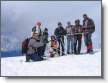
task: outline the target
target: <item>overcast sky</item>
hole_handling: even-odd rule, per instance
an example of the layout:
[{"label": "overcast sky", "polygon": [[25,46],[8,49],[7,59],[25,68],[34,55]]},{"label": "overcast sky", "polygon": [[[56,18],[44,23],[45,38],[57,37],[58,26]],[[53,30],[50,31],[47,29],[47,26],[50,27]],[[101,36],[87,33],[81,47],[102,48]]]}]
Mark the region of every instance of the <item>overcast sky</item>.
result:
[{"label": "overcast sky", "polygon": [[49,30],[49,33],[50,35],[53,34],[54,30],[57,26],[57,24],[60,20],[62,22],[64,27],[66,26],[66,22],[69,21],[71,21],[72,25],[76,19],[80,19],[82,25],[82,20],[83,20],[82,16],[84,13],[88,14],[88,16],[94,20],[96,27],[96,32],[94,34],[93,38],[99,41],[95,41],[96,44],[98,42],[100,45],[101,27],[101,2],[99,1],[2,1],[1,4],[1,27],[2,35],[15,37],[21,40],[22,40],[29,35],[30,35],[32,27],[36,24],[37,21],[41,21],[42,23],[42,28],[43,30],[46,26]]}]

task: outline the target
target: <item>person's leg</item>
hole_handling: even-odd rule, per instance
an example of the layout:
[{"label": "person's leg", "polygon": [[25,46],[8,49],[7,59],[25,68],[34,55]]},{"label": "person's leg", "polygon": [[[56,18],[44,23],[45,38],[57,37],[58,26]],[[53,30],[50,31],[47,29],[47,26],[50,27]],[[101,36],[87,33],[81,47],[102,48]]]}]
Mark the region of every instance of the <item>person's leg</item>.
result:
[{"label": "person's leg", "polygon": [[88,33],[86,34],[84,34],[84,41],[87,49],[87,53],[89,53],[89,47],[88,49],[89,44],[88,46],[89,41],[88,38]]},{"label": "person's leg", "polygon": [[81,45],[82,35],[79,35],[78,38],[78,54],[80,54],[81,49]]},{"label": "person's leg", "polygon": [[60,43],[61,43],[62,51],[61,50],[63,56],[64,54],[65,56],[64,49],[64,45],[63,41],[65,40],[61,40]]},{"label": "person's leg", "polygon": [[45,43],[43,47],[43,51],[42,55],[44,56],[46,48],[46,44]]},{"label": "person's leg", "polygon": [[67,54],[71,53],[70,52],[70,43],[71,43],[68,35],[67,37]]},{"label": "person's leg", "polygon": [[77,44],[77,38],[78,37],[74,36],[74,54],[77,54],[76,46]]},{"label": "person's leg", "polygon": [[64,43],[64,36],[62,36],[61,38],[63,45]]},{"label": "person's leg", "polygon": [[38,52],[36,52],[30,55],[31,56],[31,60],[36,61],[42,61],[44,59],[42,58],[38,55]]},{"label": "person's leg", "polygon": [[30,55],[26,54],[26,62],[29,62],[30,60]]},{"label": "person's leg", "polygon": [[91,54],[93,51],[92,38],[91,40],[92,34],[93,33],[89,33],[88,36],[88,47],[90,51]]},{"label": "person's leg", "polygon": [[43,54],[44,56],[43,50],[43,46],[42,46],[38,48],[37,49],[37,54],[42,60],[43,58]]},{"label": "person's leg", "polygon": [[61,43],[60,45],[60,39],[57,39],[59,44],[58,51],[59,57],[60,55],[60,47]]},{"label": "person's leg", "polygon": [[71,40],[71,52],[73,55],[74,51],[74,37],[72,37]]}]

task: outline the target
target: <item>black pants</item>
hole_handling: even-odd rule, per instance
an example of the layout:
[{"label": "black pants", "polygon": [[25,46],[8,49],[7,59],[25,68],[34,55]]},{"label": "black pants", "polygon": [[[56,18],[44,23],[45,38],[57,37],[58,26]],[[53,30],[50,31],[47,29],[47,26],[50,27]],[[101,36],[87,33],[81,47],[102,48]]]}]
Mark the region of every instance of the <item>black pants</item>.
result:
[{"label": "black pants", "polygon": [[44,55],[46,48],[46,44],[44,44],[43,49],[43,55]]},{"label": "black pants", "polygon": [[[62,52],[62,55],[64,55],[64,42],[63,38],[59,38],[57,39],[59,44],[58,53],[60,56],[60,52]],[[60,46],[62,50],[60,51]]]},{"label": "black pants", "polygon": [[75,35],[74,38],[74,53],[76,54],[80,54],[81,48],[82,36],[83,35],[77,34],[79,35]]},{"label": "black pants", "polygon": [[45,44],[44,46],[42,46],[37,49],[38,53],[38,55],[42,57],[43,58],[46,46]]},{"label": "black pants", "polygon": [[30,55],[29,56],[26,52],[26,62],[29,62],[31,58]]}]

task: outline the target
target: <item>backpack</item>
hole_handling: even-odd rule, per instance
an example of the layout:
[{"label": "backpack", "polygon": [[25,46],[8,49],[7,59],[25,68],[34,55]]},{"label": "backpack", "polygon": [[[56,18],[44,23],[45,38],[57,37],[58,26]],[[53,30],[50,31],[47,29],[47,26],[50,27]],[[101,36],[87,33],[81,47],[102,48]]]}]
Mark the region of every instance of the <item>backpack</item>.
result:
[{"label": "backpack", "polygon": [[22,43],[22,54],[27,53],[28,49],[28,45],[31,38],[26,38]]}]

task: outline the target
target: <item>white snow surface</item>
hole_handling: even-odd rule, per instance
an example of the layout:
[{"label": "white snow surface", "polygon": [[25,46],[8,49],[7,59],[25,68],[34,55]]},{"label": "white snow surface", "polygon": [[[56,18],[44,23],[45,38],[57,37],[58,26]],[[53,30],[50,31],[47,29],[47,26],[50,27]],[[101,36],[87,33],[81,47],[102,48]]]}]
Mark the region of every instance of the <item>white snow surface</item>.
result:
[{"label": "white snow surface", "polygon": [[25,56],[15,57],[13,57],[1,58],[1,75],[4,76],[101,76],[101,52],[102,51],[98,50],[99,51],[94,54],[90,54],[74,55],[68,55],[57,57],[57,56],[53,58],[48,58],[47,60],[36,62],[25,62]]}]

